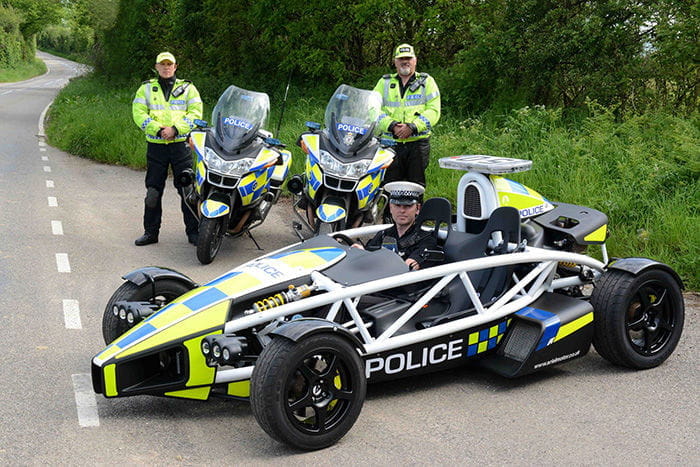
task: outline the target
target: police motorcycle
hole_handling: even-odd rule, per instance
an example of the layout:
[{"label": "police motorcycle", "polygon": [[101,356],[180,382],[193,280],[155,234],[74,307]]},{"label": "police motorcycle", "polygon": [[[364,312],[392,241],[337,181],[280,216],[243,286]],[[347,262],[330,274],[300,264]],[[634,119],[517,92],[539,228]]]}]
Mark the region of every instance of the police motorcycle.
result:
[{"label": "police motorcycle", "polygon": [[291,153],[265,129],[268,122],[270,105],[268,94],[246,90],[233,85],[227,88],[219,99],[212,113],[212,126],[207,128],[207,122],[199,120],[195,122],[199,127],[190,133],[190,145],[195,155],[195,170],[185,174],[181,184],[188,204],[200,221],[197,248],[197,258],[203,264],[211,263],[219,251],[224,235],[239,236],[247,233],[260,249],[249,231],[264,221],[271,207],[279,198],[281,187],[291,163]]},{"label": "police motorcycle", "polygon": [[316,235],[321,231],[336,231],[380,220],[387,198],[381,187],[387,167],[393,162],[394,152],[390,146],[394,144],[392,140],[380,140],[376,133],[377,119],[381,113],[382,97],[374,91],[358,89],[342,83],[335,91],[325,109],[324,129],[316,122],[305,122],[308,130],[301,135],[298,143],[307,156],[304,174],[293,175],[287,183],[287,189],[292,193],[294,211],[304,226]]},{"label": "police motorcycle", "polygon": [[[352,247],[358,238],[369,239],[387,225],[369,225],[313,237],[253,259],[202,285],[177,271],[150,266],[131,271],[106,304],[103,316],[103,336],[107,346],[92,359],[92,389],[108,398],[145,395],[202,400],[217,397],[250,400],[252,413],[263,430],[276,440],[306,450],[321,449],[336,443],[352,428],[362,410],[367,384],[414,376],[473,363],[507,378],[520,377],[585,356],[593,346],[603,358],[617,366],[638,370],[656,368],[672,355],[681,337],[685,318],[681,279],[668,265],[643,257],[609,259],[605,246],[608,217],[588,207],[549,201],[502,175],[530,169],[531,161],[477,155],[442,158],[439,166],[464,172],[458,186],[456,214],[447,198],[426,199],[415,222],[422,228],[431,228],[442,249],[442,264],[413,271],[387,247],[372,251]],[[600,247],[603,261],[580,251],[592,244]],[[576,274],[561,275],[557,272],[563,263]],[[571,292],[586,285],[584,296]]]}]

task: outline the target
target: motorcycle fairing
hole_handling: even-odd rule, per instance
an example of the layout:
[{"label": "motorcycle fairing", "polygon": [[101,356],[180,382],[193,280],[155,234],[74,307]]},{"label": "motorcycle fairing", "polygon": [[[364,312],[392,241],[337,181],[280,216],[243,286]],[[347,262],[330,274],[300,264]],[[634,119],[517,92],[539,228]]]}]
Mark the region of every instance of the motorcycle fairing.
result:
[{"label": "motorcycle fairing", "polygon": [[549,201],[537,192],[515,181],[491,174],[490,178],[496,191],[497,198],[500,206],[508,206],[515,207],[519,211],[521,218],[526,219],[550,211],[555,208]]},{"label": "motorcycle fairing", "polygon": [[195,185],[197,192],[201,194],[201,189],[206,179],[206,166],[203,159],[203,155],[206,138],[206,132],[202,131],[193,131],[190,135],[191,141],[195,154],[195,178],[196,182]]},{"label": "motorcycle fairing", "polygon": [[292,162],[292,155],[290,151],[286,150],[279,150],[279,153],[282,157],[283,163],[280,165],[275,165],[271,178],[271,179],[280,183],[284,181],[287,176],[290,166]]},{"label": "motorcycle fairing", "polygon": [[362,210],[370,206],[372,202],[380,191],[379,189],[385,173],[384,169],[365,175],[359,182],[356,187],[355,192],[358,202],[358,209]]}]

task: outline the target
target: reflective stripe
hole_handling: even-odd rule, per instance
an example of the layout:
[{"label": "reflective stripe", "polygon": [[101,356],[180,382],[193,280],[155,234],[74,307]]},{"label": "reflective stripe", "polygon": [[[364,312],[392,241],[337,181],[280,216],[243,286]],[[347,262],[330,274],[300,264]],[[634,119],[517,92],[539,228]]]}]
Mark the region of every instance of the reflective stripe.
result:
[{"label": "reflective stripe", "polygon": [[197,97],[196,97],[187,101],[187,104],[200,103],[202,102],[201,98]]},{"label": "reflective stripe", "polygon": [[422,105],[426,104],[425,103],[423,96],[421,99],[414,100],[410,100],[405,102],[405,106],[408,107]]},{"label": "reflective stripe", "polygon": [[429,101],[439,96],[440,95],[439,92],[434,92],[436,93],[432,93],[426,96],[425,97],[426,101]]},{"label": "reflective stripe", "polygon": [[384,104],[384,106],[389,107],[399,107],[401,106],[401,102],[387,101]]},{"label": "reflective stripe", "polygon": [[429,131],[430,131],[432,127],[430,122],[427,118],[422,115],[418,115],[418,118],[424,122],[426,123],[427,129]]},{"label": "reflective stripe", "polygon": [[[172,105],[171,103],[170,108],[170,110],[178,110],[185,111],[187,110],[187,106],[185,105]],[[164,109],[164,106],[163,107]]]},{"label": "reflective stripe", "polygon": [[141,124],[141,129],[144,130],[145,130],[148,125],[153,119],[149,117]]},{"label": "reflective stripe", "polygon": [[133,101],[133,103],[143,104],[146,105],[147,103],[145,99],[141,98],[135,98]]},{"label": "reflective stripe", "polygon": [[156,104],[148,104],[148,109],[151,110],[165,110],[165,106],[164,105]]}]

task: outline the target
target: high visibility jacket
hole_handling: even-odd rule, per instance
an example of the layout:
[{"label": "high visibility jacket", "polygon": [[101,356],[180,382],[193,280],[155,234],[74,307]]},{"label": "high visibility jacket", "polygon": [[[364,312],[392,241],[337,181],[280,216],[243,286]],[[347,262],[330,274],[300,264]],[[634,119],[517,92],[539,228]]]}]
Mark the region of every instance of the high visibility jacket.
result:
[{"label": "high visibility jacket", "polygon": [[400,84],[400,79],[396,73],[384,75],[375,86],[374,90],[380,93],[383,98],[382,113],[379,118],[379,127],[386,137],[395,139],[388,129],[390,124],[394,121],[401,123],[411,123],[415,125],[417,131],[409,138],[396,141],[407,142],[428,138],[431,133],[432,127],[439,121],[441,109],[440,93],[434,79],[426,73],[415,72],[415,79],[409,82],[403,97],[401,97]]},{"label": "high visibility jacket", "polygon": [[[176,79],[168,100],[166,101],[157,77],[142,83],[138,90],[132,103],[132,111],[134,122],[145,132],[147,141],[155,143],[165,144],[185,141],[188,134],[195,127],[194,120],[202,118],[203,106],[199,93],[195,86],[189,80]],[[172,140],[166,140],[156,135],[163,126],[167,127],[174,126],[178,132],[177,136]]]}]

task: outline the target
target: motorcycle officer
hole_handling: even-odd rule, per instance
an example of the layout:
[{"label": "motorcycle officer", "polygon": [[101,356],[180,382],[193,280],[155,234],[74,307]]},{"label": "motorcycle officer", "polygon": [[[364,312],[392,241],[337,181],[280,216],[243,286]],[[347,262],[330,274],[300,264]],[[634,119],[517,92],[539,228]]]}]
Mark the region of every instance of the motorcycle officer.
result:
[{"label": "motorcycle officer", "polygon": [[394,139],[397,143],[395,147],[396,156],[393,162],[386,171],[385,182],[406,180],[426,186],[425,173],[429,161],[430,149],[429,139],[432,129],[440,118],[441,104],[439,89],[434,79],[426,73],[416,73],[417,59],[413,47],[408,44],[401,44],[396,49],[394,55],[394,63],[397,73],[384,75],[377,83],[374,89],[382,95],[383,99],[382,113],[378,119],[379,127],[386,137]]},{"label": "motorcycle officer", "polygon": [[[424,189],[420,184],[402,181],[396,181],[384,185],[389,194],[389,208],[395,225],[378,233],[364,245],[366,250],[376,250],[383,246],[393,250],[401,257],[411,270],[416,270],[434,265],[423,259],[421,255],[426,250],[434,250],[438,248],[436,238],[429,232],[424,232],[414,223],[420,210]],[[361,244],[355,242],[354,247],[362,248]]]},{"label": "motorcycle officer", "polygon": [[[144,234],[135,240],[135,245],[139,246],[157,243],[162,215],[162,198],[168,173],[168,166],[172,167],[175,188],[177,189],[179,176],[183,171],[192,167],[192,158],[186,143],[187,134],[194,128],[194,119],[202,119],[203,105],[198,91],[191,81],[175,78],[177,65],[174,55],[169,52],[162,52],[157,56],[155,66],[159,76],[143,82],[137,91],[132,104],[132,112],[134,121],[145,134],[147,142],[147,167],[145,180],[146,192],[143,222]],[[189,242],[196,245],[198,238],[198,220],[188,208],[185,200],[181,198],[181,209],[183,213],[186,234]]]}]

